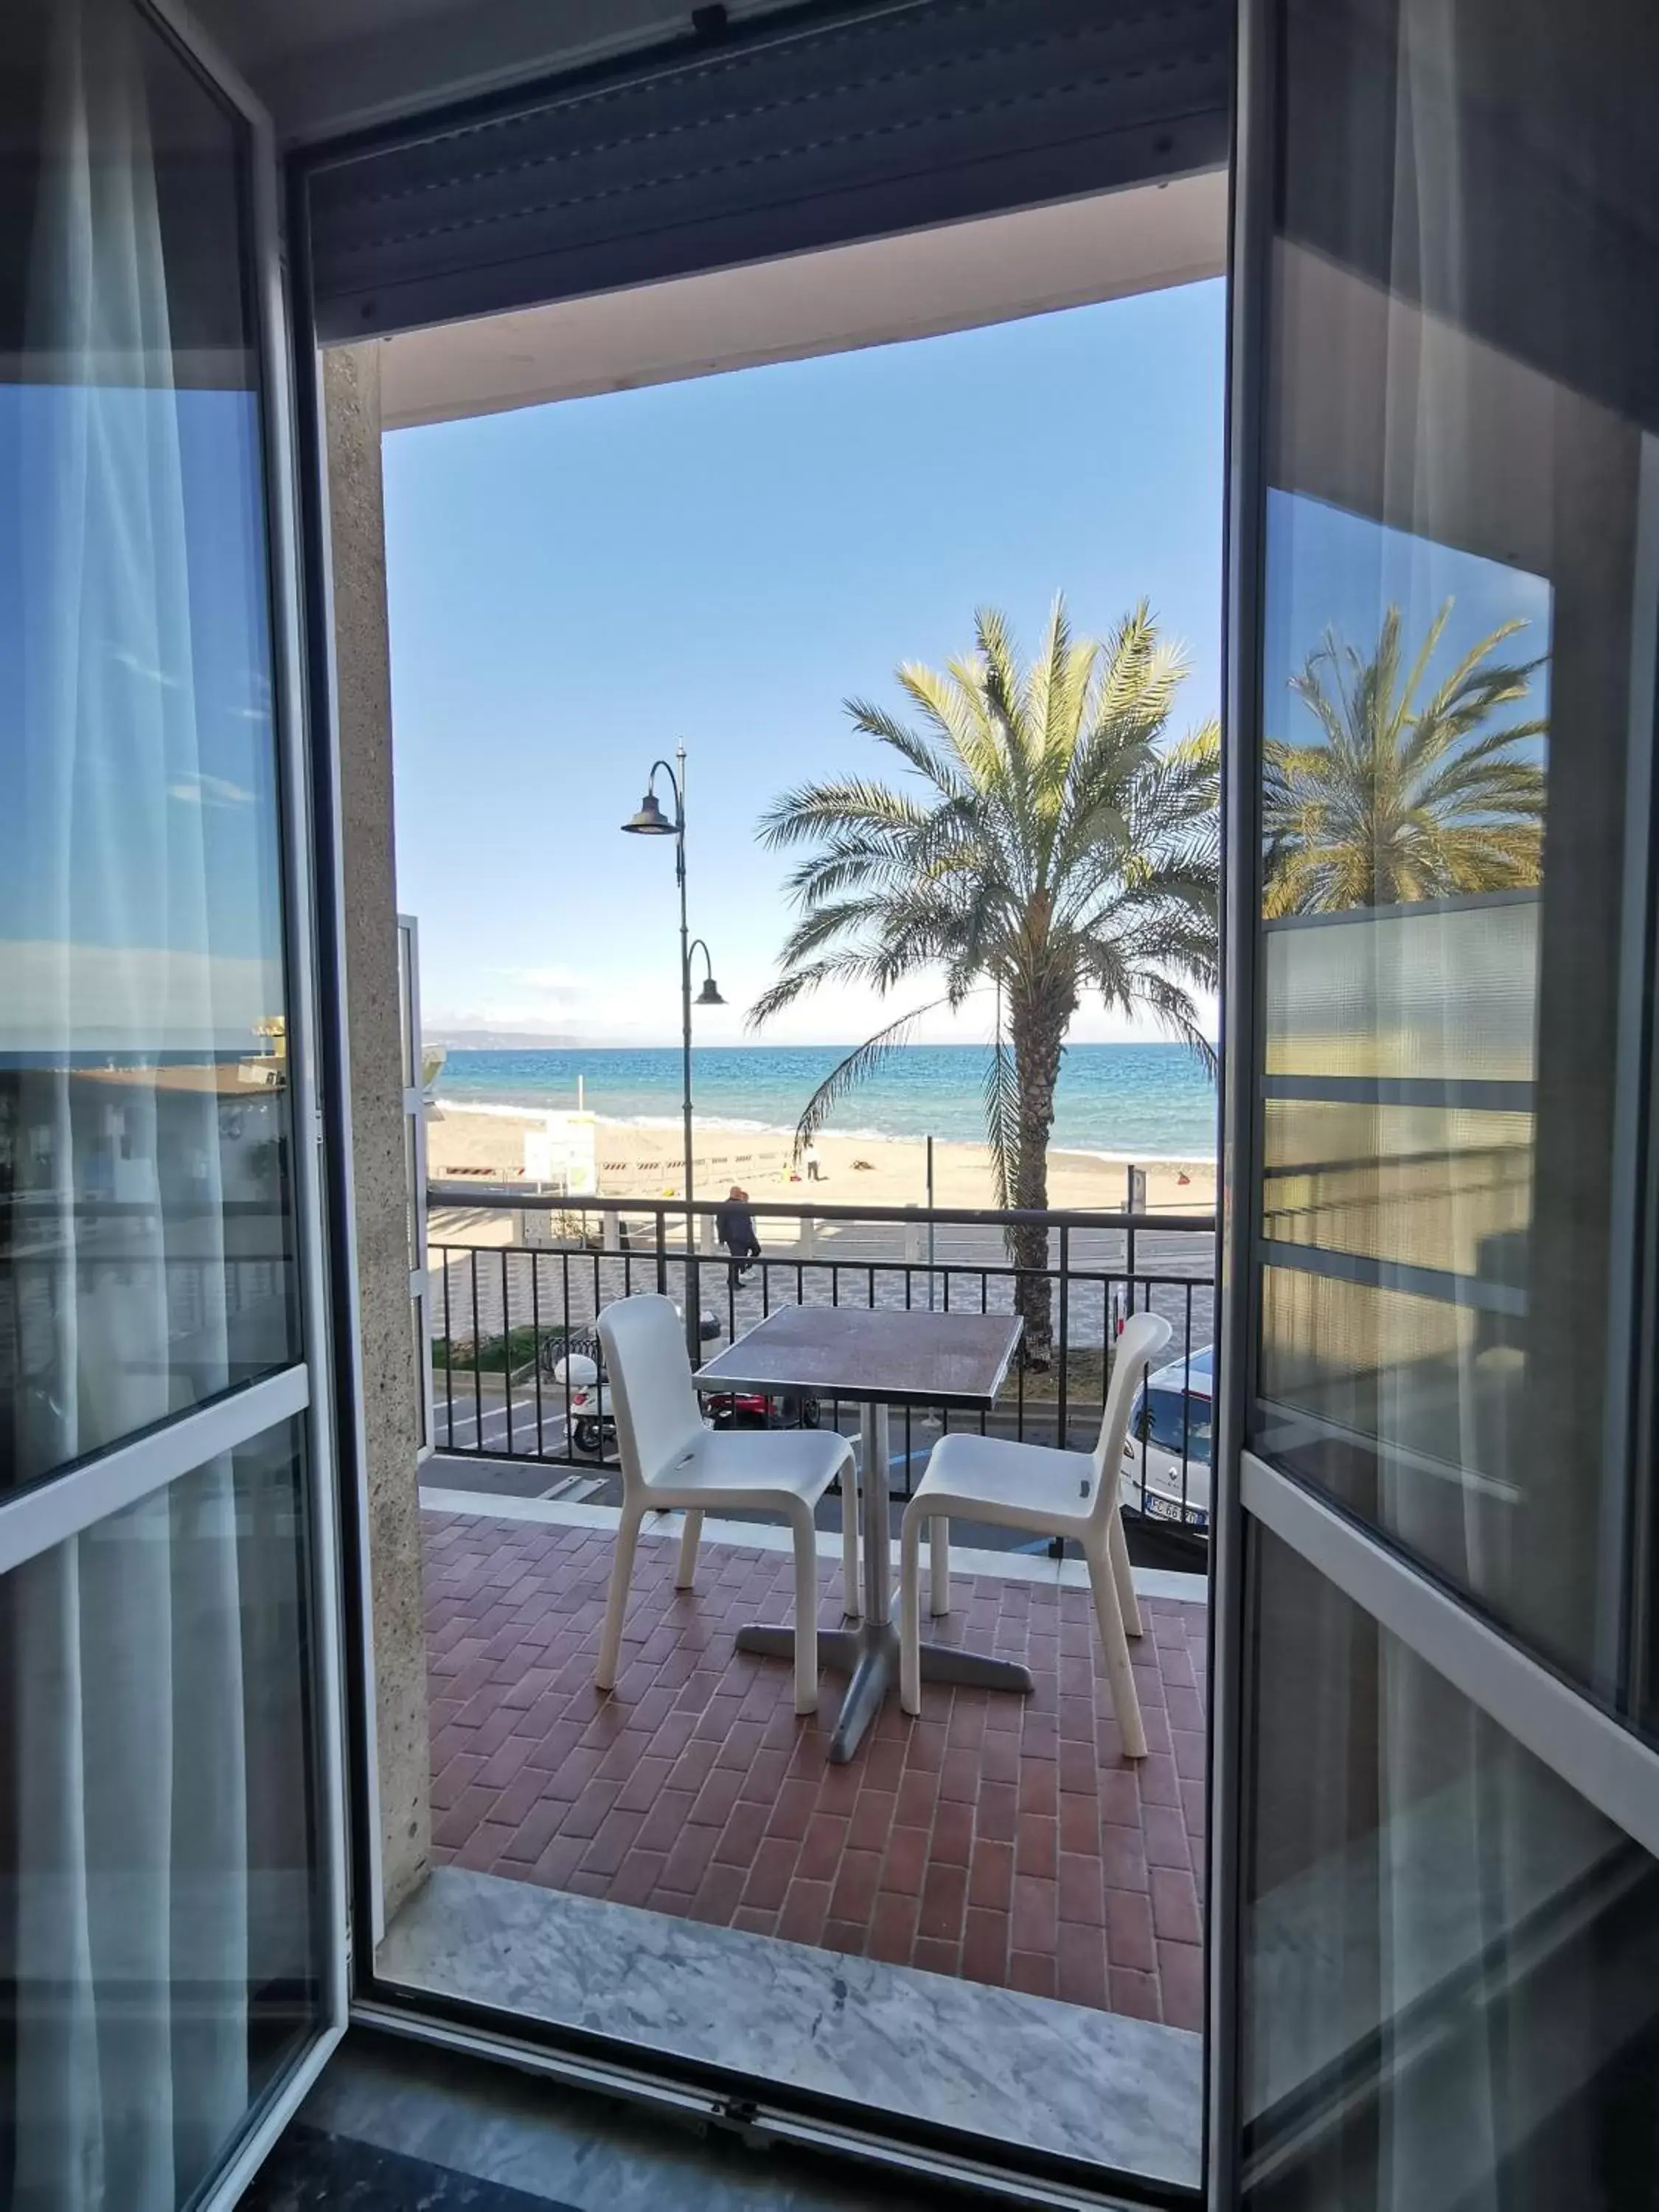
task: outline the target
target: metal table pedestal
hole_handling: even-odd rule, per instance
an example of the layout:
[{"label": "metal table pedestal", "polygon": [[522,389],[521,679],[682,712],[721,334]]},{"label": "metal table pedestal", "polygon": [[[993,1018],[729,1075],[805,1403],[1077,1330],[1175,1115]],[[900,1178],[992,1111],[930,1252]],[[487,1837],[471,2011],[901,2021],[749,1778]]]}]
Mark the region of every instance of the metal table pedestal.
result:
[{"label": "metal table pedestal", "polygon": [[[888,1486],[889,1416],[886,1406],[866,1403],[860,1407],[860,1487],[862,1517],[864,1620],[855,1628],[819,1632],[819,1663],[849,1677],[829,1753],[832,1764],[848,1761],[899,1677],[900,1637],[892,1586]],[[1030,1671],[1022,1665],[923,1641],[920,1652],[922,1680],[1029,1694],[1035,1686]],[[793,1660],[795,1632],[790,1627],[755,1624],[738,1629],[735,1648],[746,1654]]]}]

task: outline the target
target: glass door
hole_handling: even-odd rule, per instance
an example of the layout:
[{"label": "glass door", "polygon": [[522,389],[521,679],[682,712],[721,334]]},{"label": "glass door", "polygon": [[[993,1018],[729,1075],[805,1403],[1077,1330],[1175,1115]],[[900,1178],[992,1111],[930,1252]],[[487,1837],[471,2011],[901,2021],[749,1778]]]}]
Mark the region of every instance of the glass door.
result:
[{"label": "glass door", "polygon": [[273,153],[256,115],[173,21],[126,0],[17,0],[0,28],[0,2200],[39,2212],[101,2205],[153,2212],[227,2197],[270,2139],[343,2024],[343,1920],[331,1496],[311,1041],[307,863],[301,776]]},{"label": "glass door", "polygon": [[1218,1597],[1213,2201],[1261,2212],[1462,2212],[1650,2205],[1659,2187],[1659,1767],[1642,1711],[1651,1427],[1655,641],[1659,608],[1659,16],[1620,0],[1255,0],[1243,39],[1233,409],[1230,1330],[1222,1426],[1232,1483]]}]

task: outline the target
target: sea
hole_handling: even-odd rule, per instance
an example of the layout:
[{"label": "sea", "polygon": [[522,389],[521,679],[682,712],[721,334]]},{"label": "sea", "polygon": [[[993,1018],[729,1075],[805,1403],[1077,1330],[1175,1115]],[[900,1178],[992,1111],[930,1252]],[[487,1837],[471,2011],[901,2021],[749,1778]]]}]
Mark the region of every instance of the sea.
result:
[{"label": "sea", "polygon": [[[1073,1044],[1063,1057],[1050,1148],[1136,1162],[1211,1158],[1217,1150],[1217,1095],[1213,1080],[1189,1050],[1176,1044]],[[682,1057],[677,1048],[452,1049],[436,1084],[439,1105],[514,1112],[576,1107],[580,1091],[587,1109],[610,1120],[647,1127],[679,1127]],[[983,1141],[982,1092],[989,1049],[975,1045],[914,1045],[899,1048],[838,1106],[826,1130],[853,1137]],[[751,1132],[792,1132],[815,1088],[844,1055],[844,1047],[701,1048],[694,1051],[693,1087],[696,1121]]]}]

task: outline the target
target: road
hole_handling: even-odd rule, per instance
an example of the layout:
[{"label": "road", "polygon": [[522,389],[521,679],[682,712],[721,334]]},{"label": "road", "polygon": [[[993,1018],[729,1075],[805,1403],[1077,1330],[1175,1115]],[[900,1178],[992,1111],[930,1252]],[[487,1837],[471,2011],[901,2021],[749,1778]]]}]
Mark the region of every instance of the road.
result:
[{"label": "road", "polygon": [[[489,1496],[552,1499],[617,1507],[622,1504],[622,1480],[612,1448],[605,1461],[560,1465],[546,1458],[495,1456],[507,1453],[508,1407],[504,1392],[495,1405],[483,1403],[482,1447],[473,1442],[477,1428],[474,1407],[457,1405],[453,1449],[445,1421],[440,1417],[435,1452],[422,1472],[423,1486]],[[941,1428],[938,1420],[914,1417],[907,1449],[901,1415],[892,1422],[893,1449],[890,1455],[890,1528],[896,1540],[906,1498],[906,1472],[918,1480]],[[1132,1559],[1143,1565],[1201,1571],[1203,1547],[1132,1516],[1127,1520]],[[954,1540],[971,1548],[1032,1552],[1047,1550],[1045,1540],[1028,1540],[1015,1530],[954,1522]],[[537,1409],[533,1388],[514,1393],[512,1419],[517,1450],[528,1452],[535,1437]],[[544,1450],[565,1452],[563,1412],[554,1417],[544,1397]],[[821,1527],[839,1529],[839,1500],[831,1496],[820,1502],[817,1515]],[[989,1432],[1013,1435],[1013,1417],[994,1415],[988,1423]],[[854,1437],[858,1431],[857,1408],[848,1407],[842,1413],[841,1432]],[[775,1516],[732,1511],[721,1518],[769,1520]],[[1074,1433],[1073,1448],[1087,1448],[1093,1434]]]}]

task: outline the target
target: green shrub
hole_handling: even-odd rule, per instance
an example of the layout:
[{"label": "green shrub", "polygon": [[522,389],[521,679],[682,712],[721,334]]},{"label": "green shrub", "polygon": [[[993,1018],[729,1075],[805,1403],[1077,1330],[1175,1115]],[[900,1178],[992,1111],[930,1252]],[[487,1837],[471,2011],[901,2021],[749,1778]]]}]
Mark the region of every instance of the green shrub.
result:
[{"label": "green shrub", "polygon": [[434,1339],[431,1346],[434,1370],[506,1374],[517,1372],[535,1360],[539,1345],[562,1346],[571,1333],[566,1324],[536,1326],[525,1322],[515,1326],[508,1333],[486,1338],[476,1348],[470,1340]]}]

